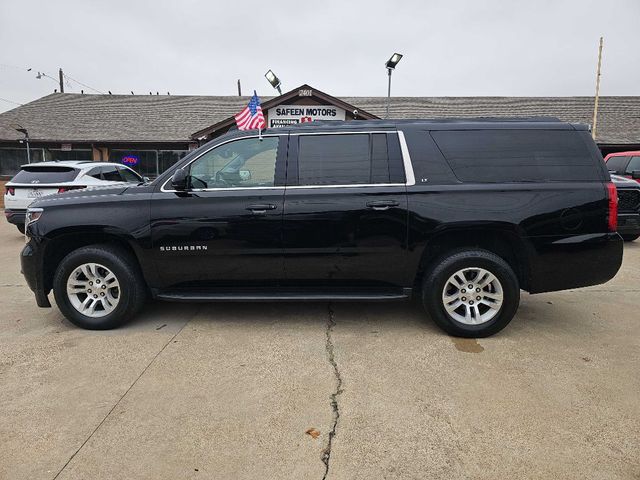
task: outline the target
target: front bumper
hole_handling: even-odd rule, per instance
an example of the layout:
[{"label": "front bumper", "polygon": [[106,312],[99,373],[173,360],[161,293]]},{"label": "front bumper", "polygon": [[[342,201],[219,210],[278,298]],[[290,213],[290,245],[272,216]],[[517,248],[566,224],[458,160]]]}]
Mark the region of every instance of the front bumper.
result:
[{"label": "front bumper", "polygon": [[24,225],[25,221],[26,209],[5,209],[5,216],[8,222],[15,225]]},{"label": "front bumper", "polygon": [[640,213],[632,213],[628,214],[624,213],[618,214],[618,225],[617,229],[618,233],[626,235],[636,235],[640,234]]},{"label": "front bumper", "polygon": [[51,307],[48,297],[49,290],[45,288],[43,274],[43,267],[41,259],[38,253],[39,249],[34,244],[32,239],[25,246],[20,254],[21,266],[21,271],[29,287],[34,293],[36,298],[36,302],[39,307]]}]

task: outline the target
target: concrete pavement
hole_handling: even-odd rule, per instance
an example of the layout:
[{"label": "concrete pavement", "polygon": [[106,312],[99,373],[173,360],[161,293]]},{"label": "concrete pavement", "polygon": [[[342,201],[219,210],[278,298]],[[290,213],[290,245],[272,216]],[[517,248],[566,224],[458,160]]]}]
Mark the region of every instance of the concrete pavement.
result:
[{"label": "concrete pavement", "polygon": [[[66,322],[56,309],[38,309],[19,271],[18,254],[24,241],[14,227],[0,223],[0,479],[169,479],[184,478],[249,479],[466,478],[640,479],[640,333],[640,242],[626,245],[623,270],[607,285],[579,290],[523,297],[520,311],[509,327],[497,336],[476,341],[453,339],[443,334],[413,304],[149,304],[141,316],[122,329],[106,332],[83,331]],[[318,430],[317,438],[304,432]]]}]

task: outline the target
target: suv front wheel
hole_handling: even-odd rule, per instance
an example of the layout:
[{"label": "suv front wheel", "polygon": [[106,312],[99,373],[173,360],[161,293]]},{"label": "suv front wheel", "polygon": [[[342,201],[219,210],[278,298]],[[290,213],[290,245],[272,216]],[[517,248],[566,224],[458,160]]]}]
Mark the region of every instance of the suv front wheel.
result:
[{"label": "suv front wheel", "polygon": [[518,279],[510,266],[500,257],[486,250],[474,249],[456,250],[437,260],[424,279],[422,295],[424,306],[434,321],[449,334],[462,337],[487,337],[501,330],[511,321],[519,306],[520,294]]},{"label": "suv front wheel", "polygon": [[79,327],[94,330],[103,330],[115,328],[121,325],[137,313],[144,303],[146,293],[144,281],[135,261],[128,252],[110,245],[94,245],[80,248],[68,254],[60,263],[56,271],[53,282],[54,296],[59,309],[67,319]]}]

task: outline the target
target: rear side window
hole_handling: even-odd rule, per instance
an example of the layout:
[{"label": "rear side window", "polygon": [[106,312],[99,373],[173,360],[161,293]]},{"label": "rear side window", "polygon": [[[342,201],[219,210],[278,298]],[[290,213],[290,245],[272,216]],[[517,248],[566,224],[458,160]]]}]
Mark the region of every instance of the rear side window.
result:
[{"label": "rear side window", "polygon": [[95,167],[97,168],[94,168],[85,173],[85,176],[93,177],[93,178],[101,180],[101,168],[99,167]]},{"label": "rear side window", "polygon": [[121,182],[123,181],[118,170],[115,166],[101,166],[102,172],[102,180],[108,181]]},{"label": "rear side window", "polygon": [[613,171],[617,173],[621,173],[625,171],[625,167],[630,157],[624,156],[614,156],[607,159],[606,166],[609,171]]},{"label": "rear side window", "polygon": [[468,131],[431,131],[432,136],[456,175],[463,182],[481,183],[567,181],[584,181],[601,180],[601,172],[596,160],[592,157],[587,145],[578,132],[557,130],[470,130]]},{"label": "rear side window", "polygon": [[73,181],[76,177],[79,171],[71,167],[53,166],[44,166],[40,167],[30,166],[25,166],[13,177],[12,182],[19,183],[41,183],[45,184],[50,183],[54,183],[54,184]]},{"label": "rear side window", "polygon": [[399,183],[404,182],[404,172],[401,166],[401,154],[396,134],[364,134],[303,135],[299,136],[298,166],[298,177],[300,185],[337,185]]}]

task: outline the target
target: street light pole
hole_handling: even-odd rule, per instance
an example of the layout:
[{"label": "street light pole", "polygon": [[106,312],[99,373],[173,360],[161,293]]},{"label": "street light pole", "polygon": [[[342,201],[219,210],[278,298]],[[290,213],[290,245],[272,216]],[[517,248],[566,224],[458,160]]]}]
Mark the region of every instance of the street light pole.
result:
[{"label": "street light pole", "polygon": [[393,68],[387,68],[388,72],[388,91],[386,109],[386,117],[384,118],[389,118],[390,101],[391,89],[391,81]]},{"label": "street light pole", "polygon": [[27,154],[27,163],[31,164],[30,163],[30,154],[29,137],[27,129],[21,125],[16,123],[11,123],[10,127],[19,132],[25,135],[25,139]]},{"label": "street light pole", "polygon": [[394,53],[390,59],[384,64],[387,69],[388,73],[388,91],[386,109],[386,117],[384,118],[389,118],[390,103],[391,87],[391,82],[392,72],[395,68],[399,61],[402,59],[403,55],[398,53]]},{"label": "street light pole", "polygon": [[28,133],[25,133],[25,138],[27,154],[27,163],[30,164],[30,153],[29,138]]}]

